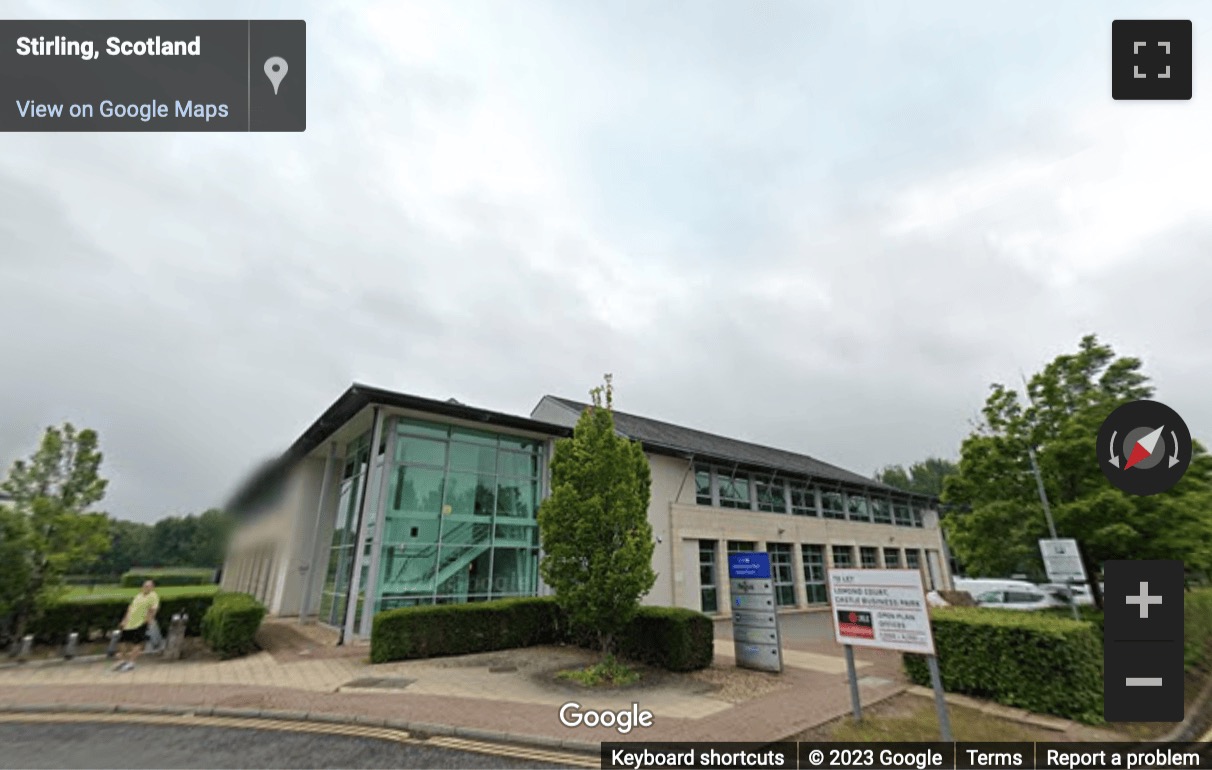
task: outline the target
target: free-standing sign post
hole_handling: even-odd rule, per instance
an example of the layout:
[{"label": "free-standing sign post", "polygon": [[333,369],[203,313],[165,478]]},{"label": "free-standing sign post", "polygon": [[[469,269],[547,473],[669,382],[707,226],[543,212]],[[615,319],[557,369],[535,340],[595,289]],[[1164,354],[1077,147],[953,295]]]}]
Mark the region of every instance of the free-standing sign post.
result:
[{"label": "free-standing sign post", "polygon": [[745,552],[729,554],[729,569],[735,655],[737,666],[775,672],[782,672],[782,662],[775,597],[769,557],[766,552]]},{"label": "free-standing sign post", "polygon": [[921,573],[916,569],[830,569],[829,574],[830,600],[836,640],[844,646],[855,719],[862,719],[853,647],[868,647],[920,654],[926,656],[933,686],[942,740],[953,740],[938,667]]},{"label": "free-standing sign post", "polygon": [[[1086,583],[1088,579],[1076,539],[1053,539],[1040,539],[1039,544],[1044,562],[1047,576],[1051,582],[1067,585]],[[1079,619],[1075,597],[1071,596],[1071,609],[1075,619]]]}]

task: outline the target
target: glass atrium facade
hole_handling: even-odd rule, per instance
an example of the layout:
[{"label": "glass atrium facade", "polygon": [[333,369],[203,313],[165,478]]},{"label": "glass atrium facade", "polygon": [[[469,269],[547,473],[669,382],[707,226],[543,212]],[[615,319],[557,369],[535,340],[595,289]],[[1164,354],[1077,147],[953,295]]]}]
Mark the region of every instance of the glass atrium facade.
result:
[{"label": "glass atrium facade", "polygon": [[[371,478],[365,508],[368,519],[355,629],[361,624],[362,605],[369,589],[373,612],[421,604],[458,603],[537,594],[539,545],[537,518],[544,458],[542,441],[425,421],[397,418],[386,421],[385,439]],[[368,433],[347,446],[345,470],[320,614],[331,625],[343,625],[358,533],[359,488],[370,467]],[[377,573],[368,586],[371,564],[377,564]],[[377,478],[386,467],[385,490]],[[376,532],[381,514],[382,532]]]}]

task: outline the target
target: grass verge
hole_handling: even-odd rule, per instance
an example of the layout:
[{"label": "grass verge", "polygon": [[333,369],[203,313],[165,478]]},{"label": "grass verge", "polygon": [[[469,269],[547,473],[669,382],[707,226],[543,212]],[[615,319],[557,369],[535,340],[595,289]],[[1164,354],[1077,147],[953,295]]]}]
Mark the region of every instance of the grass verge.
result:
[{"label": "grass verge", "polygon": [[[138,588],[126,588],[116,585],[100,585],[95,587],[81,586],[72,587],[65,595],[65,601],[74,601],[113,598],[132,598],[142,589]],[[184,595],[193,596],[212,594],[218,592],[219,586],[214,584],[202,586],[179,586],[157,587],[156,592],[162,598],[170,598]]]},{"label": "grass verge", "polygon": [[589,667],[562,671],[557,674],[557,678],[578,683],[587,687],[616,687],[630,685],[640,680],[641,674],[618,660],[612,655],[608,655],[601,661]]}]

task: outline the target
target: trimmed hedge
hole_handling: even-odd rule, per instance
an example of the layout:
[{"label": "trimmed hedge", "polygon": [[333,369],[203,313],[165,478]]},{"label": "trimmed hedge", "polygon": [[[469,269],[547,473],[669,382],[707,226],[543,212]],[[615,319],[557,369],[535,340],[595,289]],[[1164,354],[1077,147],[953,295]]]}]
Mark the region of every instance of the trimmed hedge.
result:
[{"label": "trimmed hedge", "polygon": [[402,608],[380,612],[373,619],[371,642],[371,663],[381,663],[399,660],[474,653],[553,643],[559,638],[559,608],[551,598],[520,598],[460,604],[428,605]]},{"label": "trimmed hedge", "polygon": [[[89,639],[95,634],[101,636],[118,626],[132,597],[115,597],[81,598],[57,602],[49,607],[28,631],[41,643],[62,644],[70,632],[78,632],[82,641]],[[215,594],[209,591],[195,595],[187,594],[170,597],[162,597],[157,615],[162,631],[167,632],[167,624],[173,614],[186,613],[189,617],[186,628],[187,635],[200,635],[202,619],[214,600]]]},{"label": "trimmed hedge", "polygon": [[[930,613],[942,682],[947,691],[988,698],[1009,706],[1095,723],[1102,722],[1103,693],[1102,641],[1092,624],[1042,614],[978,608],[937,608]],[[907,673],[914,683],[929,686],[930,680],[925,658],[907,653],[904,658]]]},{"label": "trimmed hedge", "polygon": [[1212,657],[1212,589],[1201,588],[1189,591],[1184,596],[1184,660],[1186,668],[1207,667]]},{"label": "trimmed hedge", "polygon": [[146,580],[153,580],[157,586],[182,586],[205,585],[214,584],[216,571],[212,569],[188,568],[169,568],[157,569],[133,569],[123,574],[121,578],[120,585],[125,588],[141,587]]},{"label": "trimmed hedge", "polygon": [[267,608],[250,595],[241,593],[222,593],[217,595],[202,619],[201,626],[201,635],[208,647],[225,659],[241,656],[257,650],[255,636],[267,612]]},{"label": "trimmed hedge", "polygon": [[[385,611],[377,614],[373,622],[371,642],[371,662],[379,663],[408,659],[476,653],[546,644],[571,643],[586,646],[596,646],[596,637],[570,628],[554,597],[535,597],[446,605],[426,605]],[[641,607],[636,617],[617,639],[617,648],[621,656],[674,671],[693,671],[710,665],[713,657],[713,623],[705,614],[682,608]]]}]

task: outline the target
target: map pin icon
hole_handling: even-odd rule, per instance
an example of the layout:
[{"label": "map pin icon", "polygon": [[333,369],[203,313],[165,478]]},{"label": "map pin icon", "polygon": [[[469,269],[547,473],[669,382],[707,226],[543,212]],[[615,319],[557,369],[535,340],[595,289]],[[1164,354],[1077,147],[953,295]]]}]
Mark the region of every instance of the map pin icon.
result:
[{"label": "map pin icon", "polygon": [[272,83],[274,89],[275,95],[277,95],[280,84],[288,72],[288,64],[283,58],[274,56],[267,59],[264,65],[264,70],[266,75]]}]

